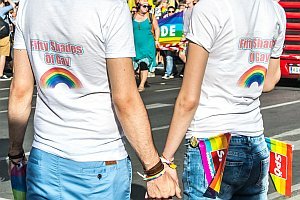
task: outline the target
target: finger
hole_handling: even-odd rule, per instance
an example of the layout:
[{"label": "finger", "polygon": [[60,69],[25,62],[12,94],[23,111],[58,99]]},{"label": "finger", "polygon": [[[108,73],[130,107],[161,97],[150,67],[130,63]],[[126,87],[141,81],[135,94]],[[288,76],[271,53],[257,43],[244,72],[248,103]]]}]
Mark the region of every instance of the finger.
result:
[{"label": "finger", "polygon": [[180,185],[176,186],[175,191],[176,197],[180,198],[181,199],[182,198],[181,194],[181,190],[179,186]]}]

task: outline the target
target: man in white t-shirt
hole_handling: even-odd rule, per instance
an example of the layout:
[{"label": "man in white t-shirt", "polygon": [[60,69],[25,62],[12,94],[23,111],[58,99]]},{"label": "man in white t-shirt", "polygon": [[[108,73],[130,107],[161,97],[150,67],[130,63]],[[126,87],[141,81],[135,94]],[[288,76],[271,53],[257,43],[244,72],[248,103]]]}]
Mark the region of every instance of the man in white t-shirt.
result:
[{"label": "man in white t-shirt", "polygon": [[147,190],[149,197],[158,198],[172,196],[176,193],[180,197],[180,190],[176,182],[165,172],[164,167],[153,144],[150,127],[146,111],[139,94],[136,88],[131,58],[135,56],[131,19],[130,11],[125,0],[105,0],[100,2],[91,0],[82,1],[24,0],[20,4],[17,18],[14,49],[15,53],[14,64],[15,74],[11,86],[9,102],[9,127],[10,141],[9,156],[12,167],[24,162],[23,140],[31,108],[31,103],[35,79],[37,92],[36,107],[34,119],[34,140],[27,167],[27,199],[130,199],[131,177],[131,164],[124,146],[123,131],[140,158],[147,176]]},{"label": "man in white t-shirt", "polygon": [[[187,36],[189,43],[188,57],[183,82],[175,107],[174,113],[163,155],[167,159],[172,160],[177,149],[185,135],[188,142],[192,137],[200,139],[211,137],[224,133],[232,133],[219,199],[248,199],[263,200],[267,199],[268,183],[269,153],[263,134],[263,122],[259,107],[260,105],[259,97],[263,91],[271,91],[280,78],[280,57],[284,43],[286,22],[284,10],[274,0],[249,0],[245,1],[227,0],[220,1],[214,0],[201,0],[194,6]],[[183,177],[184,197],[188,199],[206,199],[205,194],[208,184],[205,178],[202,162],[198,148],[193,148],[198,145],[190,144],[187,149]]]}]

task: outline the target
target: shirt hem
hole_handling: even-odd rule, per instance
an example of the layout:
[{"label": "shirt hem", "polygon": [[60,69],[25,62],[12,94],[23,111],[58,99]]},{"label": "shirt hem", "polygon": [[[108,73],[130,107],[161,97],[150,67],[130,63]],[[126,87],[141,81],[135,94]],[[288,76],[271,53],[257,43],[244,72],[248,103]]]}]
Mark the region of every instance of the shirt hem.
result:
[{"label": "shirt hem", "polygon": [[127,57],[132,58],[136,56],[135,52],[128,52],[130,53],[126,52],[128,53],[106,53],[105,57],[108,58],[125,58]]},{"label": "shirt hem", "polygon": [[124,159],[129,156],[128,155],[125,149],[125,147],[123,151],[121,147],[120,148],[116,150],[103,152],[95,153],[91,154],[74,156],[75,155],[70,155],[67,153],[49,146],[38,143],[35,140],[32,145],[33,147],[54,155],[67,159],[68,159],[79,162],[88,162],[103,161],[120,160]]}]

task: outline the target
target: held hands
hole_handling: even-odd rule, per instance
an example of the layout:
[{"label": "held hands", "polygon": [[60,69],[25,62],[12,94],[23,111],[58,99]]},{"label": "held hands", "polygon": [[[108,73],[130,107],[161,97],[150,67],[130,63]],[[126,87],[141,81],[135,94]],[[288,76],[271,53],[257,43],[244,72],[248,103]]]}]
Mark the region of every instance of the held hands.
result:
[{"label": "held hands", "polygon": [[21,167],[26,164],[27,164],[27,160],[25,154],[24,155],[24,150],[23,150],[18,154],[13,154],[9,153],[8,155],[9,159],[9,163],[8,172],[9,176],[11,175],[11,171],[15,166],[20,167]]},{"label": "held hands", "polygon": [[[147,192],[145,198],[148,199],[167,199],[176,195],[179,198],[181,198],[181,191],[179,187],[177,175],[177,173],[175,169],[171,169],[168,165],[165,165],[165,173],[161,176],[160,177],[153,180],[147,182]],[[177,180],[174,180],[173,177],[176,177]],[[170,173],[171,171],[172,175]],[[174,174],[175,172],[176,176]]]},{"label": "held hands", "polygon": [[[159,169],[163,169],[160,172],[153,176],[145,176],[147,177],[143,179],[147,181],[147,192],[145,198],[148,199],[148,198],[153,199],[169,199],[176,195],[179,198],[181,198],[181,192],[177,175],[176,168],[177,166],[172,162],[166,159],[162,156],[161,158],[160,156],[160,162],[155,166],[159,166]],[[153,171],[154,170],[147,170],[149,171],[145,171],[146,175]],[[154,167],[151,169],[158,169],[158,167]],[[154,177],[156,178],[151,178]]]}]

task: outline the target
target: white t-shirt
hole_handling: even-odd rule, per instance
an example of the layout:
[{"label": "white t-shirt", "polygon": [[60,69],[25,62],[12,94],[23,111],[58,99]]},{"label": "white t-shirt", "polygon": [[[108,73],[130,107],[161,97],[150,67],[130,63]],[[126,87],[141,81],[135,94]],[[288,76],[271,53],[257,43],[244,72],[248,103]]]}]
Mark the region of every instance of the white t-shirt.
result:
[{"label": "white t-shirt", "polygon": [[35,132],[33,146],[45,151],[59,156],[77,161],[101,161],[122,159],[127,156],[122,139],[123,132],[114,110],[112,102],[107,73],[106,58],[135,57],[134,43],[132,29],[131,17],[128,6],[125,0],[102,0],[101,2],[92,0],[29,0],[21,0],[17,18],[17,24],[14,49],[27,49],[37,85],[37,98],[34,125]]},{"label": "white t-shirt", "polygon": [[222,133],[228,132],[248,136],[256,136],[262,134],[264,130],[262,116],[259,109],[260,104],[259,97],[262,92],[264,80],[268,66],[270,57],[278,57],[281,55],[285,36],[285,26],[286,22],[284,10],[274,0],[249,0],[245,1],[229,0],[200,0],[193,9],[187,38],[191,41],[202,46],[209,52],[209,56],[202,86],[200,99],[198,108],[187,132],[187,139],[193,135],[197,137],[208,137]]}]

